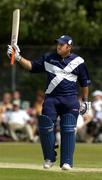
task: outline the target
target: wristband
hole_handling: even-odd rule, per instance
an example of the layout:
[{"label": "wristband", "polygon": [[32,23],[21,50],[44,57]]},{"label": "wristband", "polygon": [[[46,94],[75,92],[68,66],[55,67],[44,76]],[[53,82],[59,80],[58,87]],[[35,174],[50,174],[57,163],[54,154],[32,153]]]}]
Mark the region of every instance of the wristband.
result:
[{"label": "wristband", "polygon": [[87,102],[88,101],[88,97],[84,97],[83,96],[82,101]]},{"label": "wristband", "polygon": [[16,61],[19,61],[17,62],[21,61],[22,57],[20,54],[16,59]]}]

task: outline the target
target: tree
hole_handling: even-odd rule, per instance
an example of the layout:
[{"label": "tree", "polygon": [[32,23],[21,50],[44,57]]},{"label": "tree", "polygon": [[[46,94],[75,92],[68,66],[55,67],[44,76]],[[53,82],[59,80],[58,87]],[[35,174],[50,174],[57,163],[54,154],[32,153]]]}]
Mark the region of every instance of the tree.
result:
[{"label": "tree", "polygon": [[90,6],[90,1],[70,0],[58,0],[54,1],[50,0],[38,0],[40,1],[33,0],[27,1],[29,0],[14,0],[16,1],[8,0],[1,0],[0,3],[0,17],[1,27],[0,32],[1,38],[1,42],[6,42],[10,40],[11,25],[12,17],[12,13],[15,8],[20,8],[21,10],[20,36],[19,38],[20,42],[20,43],[31,44],[53,44],[54,39],[60,35],[63,34],[70,34],[75,40],[76,44],[83,46],[99,46],[102,40],[102,31],[99,29],[102,29],[102,15],[101,17],[102,4],[101,0],[96,1],[96,0],[92,1]]}]

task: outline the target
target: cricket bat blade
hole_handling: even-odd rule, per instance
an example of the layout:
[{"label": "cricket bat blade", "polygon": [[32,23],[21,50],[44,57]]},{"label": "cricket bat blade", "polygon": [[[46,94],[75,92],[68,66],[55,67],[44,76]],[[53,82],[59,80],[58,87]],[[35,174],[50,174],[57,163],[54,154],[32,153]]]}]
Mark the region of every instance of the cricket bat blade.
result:
[{"label": "cricket bat blade", "polygon": [[[19,31],[20,15],[20,9],[17,9],[13,11],[13,15],[12,26],[11,42],[11,45],[13,48],[14,44],[17,44]],[[10,64],[13,65],[14,64],[15,52],[13,51]]]}]

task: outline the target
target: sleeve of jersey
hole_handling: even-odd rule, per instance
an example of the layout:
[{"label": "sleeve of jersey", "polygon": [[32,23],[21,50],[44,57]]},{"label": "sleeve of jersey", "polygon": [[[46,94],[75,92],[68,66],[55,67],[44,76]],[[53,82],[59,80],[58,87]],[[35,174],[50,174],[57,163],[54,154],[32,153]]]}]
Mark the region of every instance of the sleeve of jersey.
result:
[{"label": "sleeve of jersey", "polygon": [[44,63],[45,58],[44,55],[40,57],[40,58],[33,61],[31,61],[32,65],[32,69],[29,71],[32,73],[36,73],[45,72]]},{"label": "sleeve of jersey", "polygon": [[91,81],[90,80],[88,71],[86,66],[85,63],[83,63],[79,65],[78,70],[78,80],[81,86],[82,87],[86,87],[90,85]]}]

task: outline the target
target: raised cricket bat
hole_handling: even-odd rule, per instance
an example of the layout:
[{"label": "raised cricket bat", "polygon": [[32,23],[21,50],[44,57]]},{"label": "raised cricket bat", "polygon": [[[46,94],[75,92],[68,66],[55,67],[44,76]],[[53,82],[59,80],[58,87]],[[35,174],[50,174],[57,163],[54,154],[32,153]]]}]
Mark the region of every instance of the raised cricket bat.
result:
[{"label": "raised cricket bat", "polygon": [[[11,43],[12,48],[14,44],[17,44],[19,31],[20,15],[20,9],[17,9],[13,11],[13,15],[12,26],[11,42]],[[15,56],[15,52],[13,51],[11,58],[11,60],[10,64],[13,65],[14,63]]]}]

